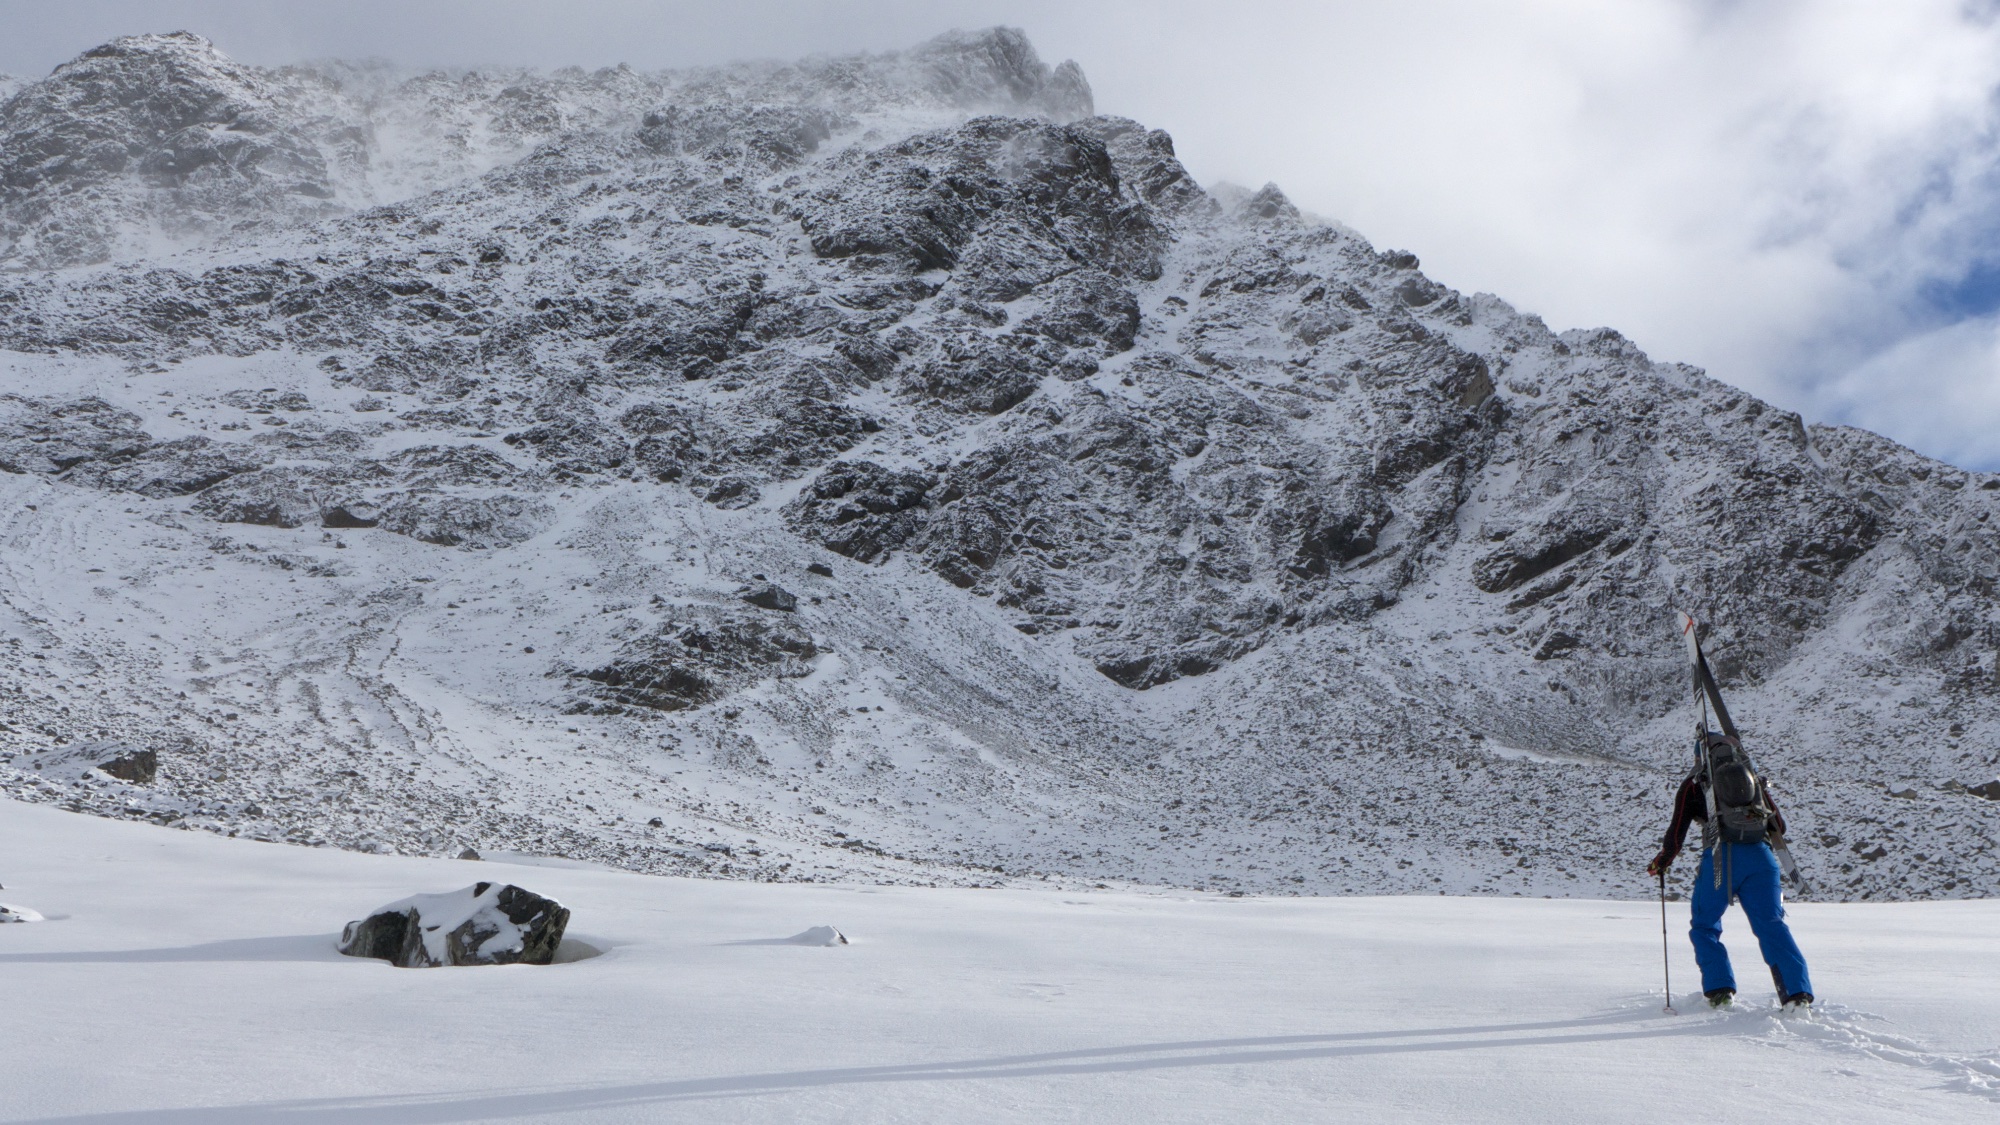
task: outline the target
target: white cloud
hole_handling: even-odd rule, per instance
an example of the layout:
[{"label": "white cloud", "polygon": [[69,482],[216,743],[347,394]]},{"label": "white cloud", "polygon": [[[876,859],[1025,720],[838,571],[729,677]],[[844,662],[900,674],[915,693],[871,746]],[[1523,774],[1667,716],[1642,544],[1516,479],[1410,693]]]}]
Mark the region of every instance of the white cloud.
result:
[{"label": "white cloud", "polygon": [[[1842,418],[1888,430],[1893,388],[1861,397],[1844,388],[1887,368],[1867,358],[1939,323],[1920,297],[1926,280],[1954,277],[1975,253],[2000,249],[1974,236],[2000,201],[1990,182],[2000,47],[1994,26],[1946,0],[1713,4],[1634,0],[1611,4],[1539,0],[1427,0],[1423,3],[1270,7],[1262,20],[1189,6],[1139,34],[1136,50],[1085,55],[1103,107],[1166,123],[1197,176],[1280,182],[1301,206],[1341,219],[1378,242],[1415,249],[1435,276],[1461,288],[1491,290],[1563,327],[1613,324],[1661,358],[1688,360],[1813,418]],[[1900,407],[1897,435],[1934,454],[2000,466],[2000,436],[1942,408],[1921,427],[1907,423],[1928,409],[1918,401]]]},{"label": "white cloud", "polygon": [[1994,435],[2000,434],[2000,318],[1986,315],[1905,339],[1827,382],[1820,397],[1833,410],[1835,419],[1862,425],[1949,462],[1970,466],[1995,463]]}]

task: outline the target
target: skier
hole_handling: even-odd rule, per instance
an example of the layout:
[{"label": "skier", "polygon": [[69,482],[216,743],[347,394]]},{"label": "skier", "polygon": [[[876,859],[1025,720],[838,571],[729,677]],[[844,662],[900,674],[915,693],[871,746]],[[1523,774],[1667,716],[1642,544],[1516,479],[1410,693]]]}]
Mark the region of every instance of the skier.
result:
[{"label": "skier", "polygon": [[1737,737],[1709,730],[1698,738],[1694,766],[1677,791],[1672,819],[1661,848],[1646,869],[1649,875],[1662,876],[1677,856],[1692,820],[1703,821],[1703,852],[1692,896],[1690,936],[1701,972],[1704,994],[1712,1008],[1729,1005],[1737,986],[1727,951],[1720,939],[1722,917],[1732,899],[1742,905],[1786,1010],[1809,1009],[1814,1000],[1806,962],[1786,923],[1782,899],[1780,864],[1771,842],[1783,843],[1784,821],[1763,780],[1750,771]]}]

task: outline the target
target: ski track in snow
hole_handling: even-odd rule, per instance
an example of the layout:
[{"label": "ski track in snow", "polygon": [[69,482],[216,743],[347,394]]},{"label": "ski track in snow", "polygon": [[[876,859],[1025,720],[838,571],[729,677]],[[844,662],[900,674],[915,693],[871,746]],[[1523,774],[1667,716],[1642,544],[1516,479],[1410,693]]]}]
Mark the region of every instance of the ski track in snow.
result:
[{"label": "ski track in snow", "polygon": [[1745,1031],[1732,1026],[1742,1020],[1737,1013],[1724,1014],[1716,1021],[1733,1033],[1758,1044],[1782,1050],[1804,1047],[1826,1049],[1838,1054],[1853,1054],[1935,1073],[1942,1077],[1941,1088],[2000,1101],[2000,1051],[1981,1055],[1960,1055],[1933,1051],[1908,1038],[1891,1033],[1877,1026],[1885,1019],[1835,1003],[1817,1005],[1809,1017],[1789,1016],[1773,1010],[1767,1013],[1748,1013],[1751,1019],[1768,1024],[1761,1029]]}]

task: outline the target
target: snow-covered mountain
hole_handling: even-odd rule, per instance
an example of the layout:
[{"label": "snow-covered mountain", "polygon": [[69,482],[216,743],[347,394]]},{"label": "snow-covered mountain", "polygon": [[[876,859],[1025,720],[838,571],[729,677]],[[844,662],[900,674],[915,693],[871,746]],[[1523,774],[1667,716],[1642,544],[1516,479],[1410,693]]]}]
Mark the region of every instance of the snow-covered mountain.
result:
[{"label": "snow-covered mountain", "polygon": [[[904,53],[670,72],[400,73],[382,66],[244,67],[189,34],[120,39],[16,90],[0,119],[0,645],[0,782],[15,795],[236,833],[395,851],[517,850],[748,879],[1127,880],[1262,891],[1641,894],[1693,722],[1673,609],[1703,616],[1731,705],[1793,822],[1796,849],[1826,898],[1957,896],[2000,891],[2000,614],[2000,477],[1956,470],[1865,432],[1804,422],[1604,330],[1557,334],[1493,296],[1458,294],[1347,229],[1304,218],[1278,189],[1205,191],[1180,167],[1167,133],[1095,112],[1080,68],[1045,65],[1018,31],[956,32]],[[117,781],[90,767],[139,746],[159,756],[153,782]]]},{"label": "snow-covered mountain", "polygon": [[158,254],[223,236],[304,222],[417,195],[519,160],[547,141],[581,134],[628,135],[656,111],[724,104],[810,108],[827,120],[858,112],[930,115],[981,110],[1024,112],[1065,120],[1091,114],[1091,92],[1074,62],[1050,71],[1019,32],[946,35],[908,53],[645,75],[628,68],[403,74],[381,63],[265,69],[234,63],[198,35],[179,33],[126,37],[84,53],[39,83],[0,77],[0,96],[9,99],[0,128],[0,265],[59,267]]}]

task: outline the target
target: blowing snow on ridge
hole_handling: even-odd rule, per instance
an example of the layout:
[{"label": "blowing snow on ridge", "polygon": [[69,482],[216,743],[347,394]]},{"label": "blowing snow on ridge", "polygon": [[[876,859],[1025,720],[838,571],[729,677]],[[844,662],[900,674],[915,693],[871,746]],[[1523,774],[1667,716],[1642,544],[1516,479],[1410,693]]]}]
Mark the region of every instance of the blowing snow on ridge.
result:
[{"label": "blowing snow on ridge", "polygon": [[1826,899],[1954,897],[1999,893],[2000,476],[1959,471],[1858,429],[1812,425],[1602,329],[1557,334],[1492,294],[1461,295],[1348,229],[1304,215],[1280,192],[1196,185],[1163,130],[1099,114],[1080,67],[1045,64],[1017,30],[953,33],[900,53],[678,70],[400,72],[385,65],[244,66],[187,32],[115,40],[0,102],[0,761],[0,789],[18,798],[238,835],[398,853],[523,852],[725,878],[979,884],[1038,878],[1258,891],[1635,896],[1688,752],[1690,712],[1673,610],[1703,617],[1731,705],[1783,795],[1798,853]]}]

